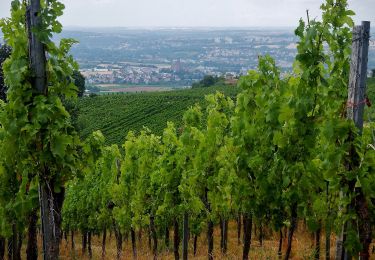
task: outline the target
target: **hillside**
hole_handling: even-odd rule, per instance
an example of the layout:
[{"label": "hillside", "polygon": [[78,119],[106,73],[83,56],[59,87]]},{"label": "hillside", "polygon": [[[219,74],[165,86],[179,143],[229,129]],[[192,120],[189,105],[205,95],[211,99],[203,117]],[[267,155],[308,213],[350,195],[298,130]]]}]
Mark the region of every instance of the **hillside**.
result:
[{"label": "hillside", "polygon": [[367,84],[367,90],[368,96],[373,103],[375,100],[375,77],[372,78],[369,78]]},{"label": "hillside", "polygon": [[[161,134],[168,121],[172,121],[178,125],[180,125],[184,111],[189,107],[198,102],[203,107],[205,103],[204,96],[208,94],[220,91],[235,98],[240,89],[234,87],[208,87],[206,88],[189,89],[164,92],[140,93],[125,93],[102,95],[80,99],[78,103],[79,112],[78,123],[82,137],[86,137],[95,130],[101,130],[105,136],[107,144],[122,144],[126,135],[130,130],[139,131],[145,126],[149,128],[156,134]],[[375,103],[375,78],[370,78],[368,82],[368,94],[371,101]]]},{"label": "hillside", "polygon": [[81,130],[82,137],[86,137],[95,130],[101,130],[106,138],[107,144],[122,144],[129,130],[139,131],[145,126],[152,130],[152,133],[161,134],[168,121],[174,122],[177,126],[181,124],[183,114],[186,109],[198,102],[203,107],[205,103],[204,96],[215,92],[220,91],[230,96],[235,97],[239,91],[237,87],[212,87],[162,92],[131,94],[113,94],[82,98],[78,103],[79,112],[78,125]]}]

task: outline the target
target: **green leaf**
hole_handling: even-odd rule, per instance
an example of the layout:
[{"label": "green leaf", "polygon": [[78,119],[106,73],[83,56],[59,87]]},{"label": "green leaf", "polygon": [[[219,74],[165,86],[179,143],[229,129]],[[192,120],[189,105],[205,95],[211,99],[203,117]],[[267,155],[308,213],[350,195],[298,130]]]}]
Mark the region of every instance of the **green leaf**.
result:
[{"label": "green leaf", "polygon": [[71,137],[64,135],[60,135],[56,136],[52,139],[51,146],[52,153],[56,156],[62,158],[64,158],[67,150],[67,147],[72,145],[72,141]]}]

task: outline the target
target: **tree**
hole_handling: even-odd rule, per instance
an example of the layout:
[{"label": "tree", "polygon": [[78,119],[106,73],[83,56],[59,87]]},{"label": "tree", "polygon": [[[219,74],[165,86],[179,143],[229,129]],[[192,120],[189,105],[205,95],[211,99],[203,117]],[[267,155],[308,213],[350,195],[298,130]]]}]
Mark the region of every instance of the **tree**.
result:
[{"label": "tree", "polygon": [[4,78],[3,69],[2,67],[5,60],[10,57],[11,51],[11,47],[5,44],[0,46],[0,99],[5,101],[6,99],[6,91],[7,89],[4,82]]},{"label": "tree", "polygon": [[224,79],[221,77],[210,75],[206,75],[201,81],[197,82],[192,85],[192,88],[200,88],[209,87],[221,84],[224,84]]},{"label": "tree", "polygon": [[[77,99],[67,99],[63,97],[61,97],[63,104],[70,115],[72,123],[77,132],[81,131],[80,126],[78,123],[79,112],[78,103]],[[83,75],[77,70],[74,70],[72,76],[74,83],[74,84],[77,88],[77,95],[78,97],[82,97],[85,92],[85,79]]]},{"label": "tree", "polygon": [[82,97],[85,92],[85,78],[81,73],[80,71],[76,70],[73,73],[72,78],[73,76],[75,86],[78,88],[78,97]]}]

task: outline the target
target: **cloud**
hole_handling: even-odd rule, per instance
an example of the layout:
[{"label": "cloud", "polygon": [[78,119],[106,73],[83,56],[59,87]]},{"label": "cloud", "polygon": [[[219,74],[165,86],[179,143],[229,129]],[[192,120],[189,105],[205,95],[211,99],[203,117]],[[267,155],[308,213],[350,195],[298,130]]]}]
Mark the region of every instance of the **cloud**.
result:
[{"label": "cloud", "polygon": [[[256,26],[295,26],[298,22],[299,18],[306,16],[306,9],[310,10],[311,17],[320,17],[319,7],[323,1],[317,0],[61,0],[66,6],[65,14],[61,19],[64,25],[83,26],[127,26],[131,27],[170,26],[243,26],[247,27]],[[372,10],[375,10],[375,0],[349,0],[351,8],[357,12],[356,21],[365,20],[371,20],[375,25],[375,19]],[[9,8],[11,0],[0,0],[0,17],[9,16]]]}]

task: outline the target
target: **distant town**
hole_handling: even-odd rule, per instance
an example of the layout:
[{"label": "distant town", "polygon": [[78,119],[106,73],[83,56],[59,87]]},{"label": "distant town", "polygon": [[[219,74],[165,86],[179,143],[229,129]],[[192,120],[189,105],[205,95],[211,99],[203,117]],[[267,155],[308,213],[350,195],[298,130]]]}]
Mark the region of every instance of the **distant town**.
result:
[{"label": "distant town", "polygon": [[291,71],[292,63],[296,53],[296,40],[292,29],[263,30],[259,29],[248,30],[242,29],[171,29],[145,30],[117,29],[82,31],[68,29],[61,36],[77,39],[80,43],[73,47],[72,53],[79,63],[81,68],[81,72],[86,78],[87,86],[106,87],[114,85],[131,85],[177,87],[188,87],[200,80],[206,75],[220,76],[230,80],[246,73],[250,69],[256,68],[258,56],[268,54],[275,58],[283,71]]},{"label": "distant town", "polygon": [[[74,38],[80,42],[72,48],[72,54],[79,64],[81,72],[85,77],[88,89],[93,91],[115,86],[118,88],[126,86],[151,86],[161,88],[175,88],[188,87],[200,80],[206,75],[220,76],[230,80],[246,74],[249,69],[256,69],[258,56],[269,54],[276,60],[279,67],[285,72],[291,71],[296,53],[297,41],[292,29],[189,29],[132,29],[116,28],[86,29],[68,28],[55,40],[57,41],[61,38]],[[369,70],[375,68],[375,41],[370,41]]]},{"label": "distant town", "polygon": [[[151,84],[156,85],[162,84],[163,85],[190,85],[193,81],[201,78],[206,74],[215,74],[210,71],[200,70],[199,68],[196,70],[187,70],[182,64],[180,60],[178,60],[169,65],[158,65],[136,64],[123,62],[115,63],[101,63],[92,68],[81,69],[81,72],[85,77],[88,84],[98,85],[103,84],[132,84],[136,85],[140,84],[147,85]],[[237,75],[234,73],[230,75]],[[226,73],[228,76],[230,73]]]}]

